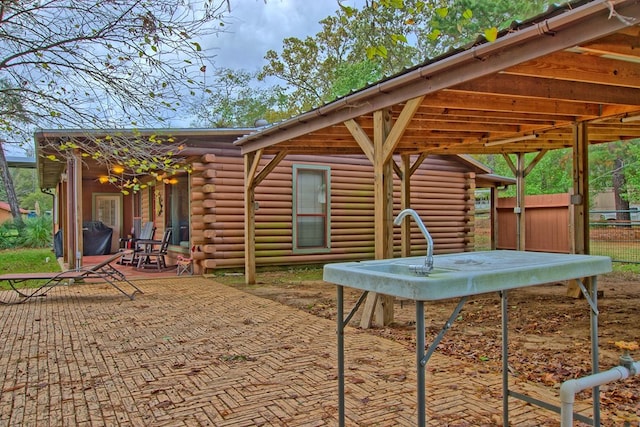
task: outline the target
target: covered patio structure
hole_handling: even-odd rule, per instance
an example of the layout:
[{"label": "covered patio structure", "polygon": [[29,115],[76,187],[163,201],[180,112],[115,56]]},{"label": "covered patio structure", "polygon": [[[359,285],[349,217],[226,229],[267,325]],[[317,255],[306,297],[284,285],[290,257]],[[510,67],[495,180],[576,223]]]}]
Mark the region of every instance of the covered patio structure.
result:
[{"label": "covered patio structure", "polygon": [[[401,209],[411,207],[410,181],[412,173],[428,156],[459,154],[493,154],[505,156],[517,181],[518,248],[523,249],[525,240],[525,178],[547,151],[564,148],[573,149],[572,225],[574,254],[589,253],[588,228],[589,191],[588,176],[588,145],[638,138],[640,134],[640,81],[640,4],[634,0],[605,1],[593,0],[571,2],[525,22],[515,23],[494,42],[481,40],[471,46],[455,50],[323,106],[241,138],[235,144],[241,146],[245,162],[245,275],[248,283],[255,283],[255,189],[282,159],[291,154],[365,154],[374,166],[375,196],[375,256],[379,259],[393,257],[393,174],[401,179]],[[402,255],[410,254],[410,227],[406,220],[402,227]],[[526,153],[539,153],[528,165],[525,161]]]}]

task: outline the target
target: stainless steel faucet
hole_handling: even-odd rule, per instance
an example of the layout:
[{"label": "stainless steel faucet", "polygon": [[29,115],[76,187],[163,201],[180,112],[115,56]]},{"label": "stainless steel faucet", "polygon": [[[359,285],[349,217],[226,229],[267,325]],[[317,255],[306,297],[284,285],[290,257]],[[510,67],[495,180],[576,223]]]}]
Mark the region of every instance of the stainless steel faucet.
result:
[{"label": "stainless steel faucet", "polygon": [[419,228],[427,241],[427,253],[425,258],[424,265],[420,265],[410,266],[416,274],[427,275],[433,270],[433,241],[431,236],[417,212],[412,209],[403,209],[394,220],[394,225],[400,225],[405,216],[410,215],[413,217]]}]

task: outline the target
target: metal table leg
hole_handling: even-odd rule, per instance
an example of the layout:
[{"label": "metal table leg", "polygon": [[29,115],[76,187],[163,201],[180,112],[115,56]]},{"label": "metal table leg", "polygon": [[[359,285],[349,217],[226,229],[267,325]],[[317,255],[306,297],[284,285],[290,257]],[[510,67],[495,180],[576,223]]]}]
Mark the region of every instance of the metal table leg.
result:
[{"label": "metal table leg", "polygon": [[420,427],[426,427],[426,393],[425,389],[426,385],[425,376],[425,336],[424,301],[415,301],[416,309],[416,364],[417,386],[417,402],[418,420],[417,425]]},{"label": "metal table leg", "polygon": [[[598,318],[599,312],[597,308],[598,301],[597,290],[597,277],[595,276],[589,278],[591,287],[590,291],[591,303],[590,317],[591,325],[592,362],[592,373],[595,374],[599,372],[599,353],[598,330]],[[597,426],[601,425],[600,414],[600,386],[593,387],[593,425]]]},{"label": "metal table leg", "polygon": [[501,296],[501,314],[502,336],[502,377],[503,399],[503,426],[509,426],[509,411],[508,402],[510,391],[509,393],[508,380],[508,301],[507,290],[500,292]]},{"label": "metal table leg", "polygon": [[344,427],[345,423],[345,407],[344,384],[344,329],[343,294],[343,286],[337,285],[337,353],[338,375],[338,419],[340,427]]}]

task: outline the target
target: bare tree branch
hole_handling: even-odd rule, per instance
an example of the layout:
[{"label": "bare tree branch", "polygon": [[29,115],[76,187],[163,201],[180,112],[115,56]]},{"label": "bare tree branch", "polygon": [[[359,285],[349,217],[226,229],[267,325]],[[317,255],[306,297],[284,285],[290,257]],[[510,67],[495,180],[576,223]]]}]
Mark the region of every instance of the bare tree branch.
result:
[{"label": "bare tree branch", "polygon": [[[230,5],[228,0],[167,0],[160,2],[149,0],[58,0],[24,1],[0,0],[0,82],[0,100],[11,97],[19,100],[20,111],[2,104],[0,108],[0,136],[19,133],[27,140],[34,125],[39,128],[98,128],[153,127],[176,114],[191,96],[204,90],[204,73],[212,57],[201,48],[200,39],[223,30],[224,16]],[[108,142],[83,139],[57,147],[49,146],[50,153],[63,158],[78,150],[91,158],[109,159],[108,150],[117,151],[132,175],[151,164],[147,171],[165,169],[171,172],[179,169],[175,146],[168,139],[161,142],[135,139],[135,147],[127,139],[114,137]]]}]

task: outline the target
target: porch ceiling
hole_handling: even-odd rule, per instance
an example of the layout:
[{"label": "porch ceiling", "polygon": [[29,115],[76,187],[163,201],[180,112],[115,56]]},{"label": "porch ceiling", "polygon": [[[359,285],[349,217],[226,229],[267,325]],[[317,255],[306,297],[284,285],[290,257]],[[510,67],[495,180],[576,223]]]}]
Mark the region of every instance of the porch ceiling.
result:
[{"label": "porch ceiling", "polygon": [[[314,110],[239,139],[236,143],[246,153],[263,149],[265,154],[280,152],[350,154],[363,153],[353,133],[363,132],[373,141],[375,111],[388,107],[393,123],[404,122],[401,113],[409,100],[423,96],[414,115],[408,121],[393,153],[461,154],[516,153],[573,147],[575,123],[588,122],[590,144],[640,138],[640,121],[626,121],[640,114],[640,6],[636,0],[581,2],[541,16],[511,29],[492,43],[483,43],[430,62]],[[531,139],[507,141],[523,137]]]},{"label": "porch ceiling", "polygon": [[[203,154],[214,148],[221,149],[227,149],[233,152],[237,152],[238,148],[233,146],[233,142],[239,137],[255,130],[255,128],[209,129],[184,129],[176,128],[174,129],[63,129],[37,131],[34,136],[37,153],[37,165],[39,180],[41,188],[54,188],[61,179],[61,175],[67,168],[67,162],[48,158],[49,154],[58,155],[57,151],[50,147],[66,141],[81,140],[93,141],[99,138],[103,138],[107,135],[132,138],[148,137],[152,135],[161,135],[174,137],[177,144],[184,144],[186,148],[181,151],[179,155],[186,157]],[[107,172],[107,166],[99,163],[89,158],[83,158],[83,179],[96,179]]]}]

